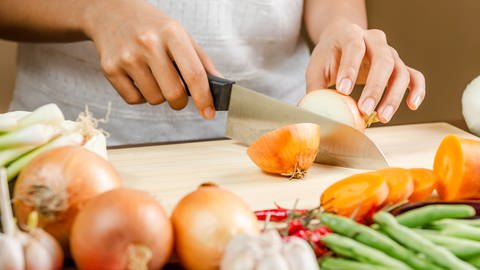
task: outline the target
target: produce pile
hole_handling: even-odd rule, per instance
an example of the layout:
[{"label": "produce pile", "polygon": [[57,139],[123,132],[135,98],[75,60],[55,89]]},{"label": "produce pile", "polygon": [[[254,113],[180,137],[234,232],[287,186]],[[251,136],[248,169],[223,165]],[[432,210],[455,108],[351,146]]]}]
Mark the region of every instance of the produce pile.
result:
[{"label": "produce pile", "polygon": [[56,104],[48,104],[38,108],[34,112],[18,111],[8,112],[0,115],[0,167],[6,167],[7,171],[7,176],[9,180],[15,178],[23,167],[30,161],[41,153],[53,148],[68,145],[81,145],[93,151],[106,158],[106,140],[103,132],[96,128],[98,120],[94,119],[88,111],[80,114],[77,121],[73,121],[65,120],[63,114]]},{"label": "produce pile", "polygon": [[[31,112],[11,112],[0,116],[0,201],[3,232],[0,236],[0,269],[62,269],[65,258],[72,259],[78,269],[160,269],[169,263],[178,263],[187,270],[206,269],[242,270],[271,269],[327,269],[480,269],[480,232],[479,211],[466,204],[446,204],[465,200],[480,199],[480,141],[450,135],[445,137],[438,149],[433,169],[415,168],[389,168],[352,175],[328,187],[319,198],[319,207],[312,209],[288,209],[278,205],[273,209],[253,211],[243,199],[213,183],[204,183],[181,198],[169,218],[158,199],[147,192],[125,187],[119,174],[106,158],[105,138],[88,111],[75,122],[66,120],[57,106],[50,104]],[[308,122],[284,127],[265,134],[247,149],[247,154],[263,171],[296,179],[303,178],[314,161],[320,141],[320,126]],[[406,202],[427,204],[413,209],[401,207]],[[13,193],[11,202],[7,181],[13,179]],[[307,107],[310,101],[303,100]],[[435,203],[424,202],[434,199]]]},{"label": "produce pile", "polygon": [[425,269],[476,269],[480,267],[480,233],[479,220],[457,219],[471,217],[476,215],[475,209],[468,205],[438,205],[423,206],[395,217],[384,211],[380,211],[373,216],[375,223],[371,226],[365,226],[345,217],[327,213],[320,214],[319,219],[334,232],[321,238],[322,242],[333,252],[334,257],[327,256],[320,260],[321,269]]}]

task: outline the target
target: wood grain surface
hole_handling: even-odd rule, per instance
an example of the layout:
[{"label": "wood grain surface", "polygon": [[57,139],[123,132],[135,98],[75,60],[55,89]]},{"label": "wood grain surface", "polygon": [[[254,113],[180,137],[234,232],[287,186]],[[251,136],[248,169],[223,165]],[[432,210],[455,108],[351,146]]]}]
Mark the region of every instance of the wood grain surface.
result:
[{"label": "wood grain surface", "polygon": [[[263,173],[249,158],[246,153],[246,147],[231,140],[218,140],[214,141],[126,148],[109,150],[109,159],[118,170],[127,186],[147,191],[154,195],[169,213],[182,197],[195,189],[200,184],[207,181],[216,183],[240,196],[254,209],[272,208],[275,202],[286,207],[291,207],[297,198],[299,201],[298,208],[311,208],[318,205],[321,193],[332,183],[352,174],[360,172],[360,170],[315,164],[309,171],[303,180],[291,181],[286,178]],[[391,166],[432,168],[435,151],[443,137],[448,134],[455,134],[466,137],[475,137],[470,134],[446,123],[429,123],[425,124],[382,127],[368,129],[366,133],[384,153]]]}]

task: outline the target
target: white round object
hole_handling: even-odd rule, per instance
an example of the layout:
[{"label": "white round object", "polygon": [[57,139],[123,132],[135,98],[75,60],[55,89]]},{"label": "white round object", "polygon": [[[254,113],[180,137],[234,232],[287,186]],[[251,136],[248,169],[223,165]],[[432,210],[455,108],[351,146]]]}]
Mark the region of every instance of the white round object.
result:
[{"label": "white round object", "polygon": [[480,76],[479,76],[469,83],[463,93],[462,100],[462,110],[464,118],[470,131],[475,134],[480,136]]}]

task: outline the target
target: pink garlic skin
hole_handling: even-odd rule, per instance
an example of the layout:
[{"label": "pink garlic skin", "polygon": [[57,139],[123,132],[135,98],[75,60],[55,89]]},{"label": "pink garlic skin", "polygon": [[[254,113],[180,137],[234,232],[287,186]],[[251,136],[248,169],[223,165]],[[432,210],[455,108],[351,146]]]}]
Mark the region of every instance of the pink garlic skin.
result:
[{"label": "pink garlic skin", "polygon": [[14,237],[0,234],[0,269],[5,270],[24,270],[25,266],[25,262],[23,254],[23,249],[20,241]]}]

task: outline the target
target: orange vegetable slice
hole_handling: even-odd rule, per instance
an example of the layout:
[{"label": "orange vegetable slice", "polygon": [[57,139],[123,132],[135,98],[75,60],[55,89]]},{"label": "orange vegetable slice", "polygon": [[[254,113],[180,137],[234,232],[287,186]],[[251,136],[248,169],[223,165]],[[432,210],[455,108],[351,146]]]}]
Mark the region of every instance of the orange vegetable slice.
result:
[{"label": "orange vegetable slice", "polygon": [[413,192],[409,198],[409,202],[415,202],[427,200],[430,196],[436,187],[437,183],[437,178],[433,171],[429,169],[421,168],[413,168],[409,170],[409,171],[413,179],[414,184],[414,188]]},{"label": "orange vegetable slice", "polygon": [[350,217],[355,213],[355,220],[363,220],[365,216],[382,206],[389,193],[388,186],[383,175],[374,172],[358,174],[348,177],[333,184],[324,191],[321,197],[321,203],[324,209],[329,212],[333,212],[339,215]]},{"label": "orange vegetable slice", "polygon": [[393,168],[387,168],[376,171],[378,173],[384,175],[386,181],[389,189],[389,194],[385,202],[386,205],[394,205],[406,200],[410,197],[414,190],[414,183],[411,175],[407,169],[401,168]]},{"label": "orange vegetable slice", "polygon": [[464,199],[480,199],[480,141],[478,140],[463,138],[453,135],[447,135],[442,141],[436,153],[433,170],[438,179],[437,191],[441,200],[450,201]]}]

